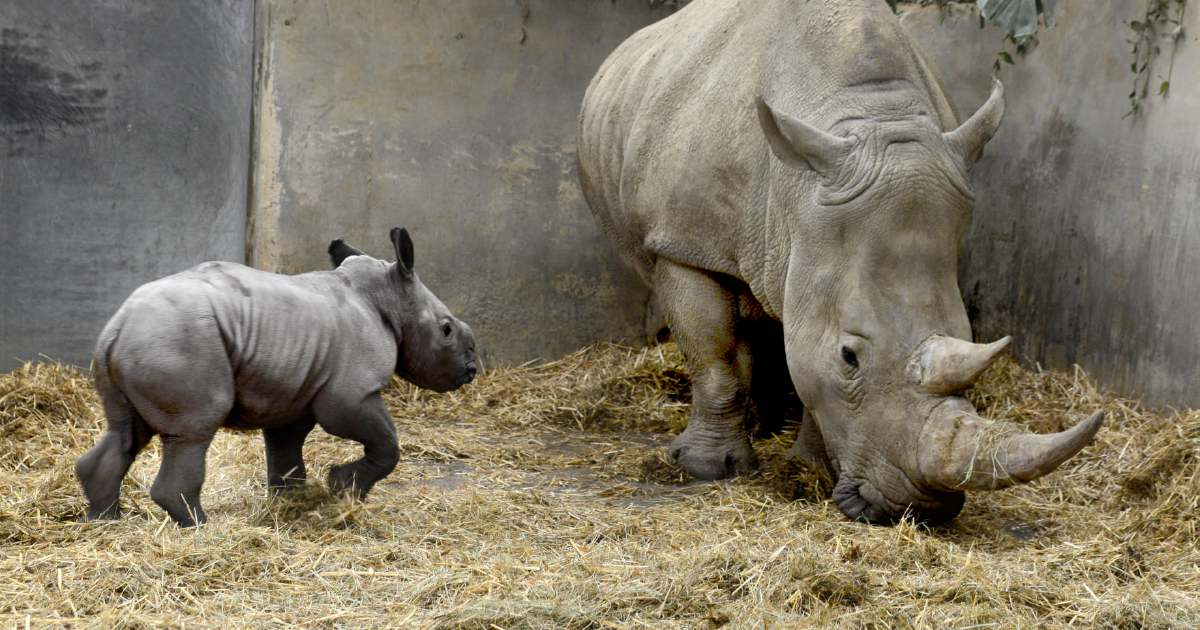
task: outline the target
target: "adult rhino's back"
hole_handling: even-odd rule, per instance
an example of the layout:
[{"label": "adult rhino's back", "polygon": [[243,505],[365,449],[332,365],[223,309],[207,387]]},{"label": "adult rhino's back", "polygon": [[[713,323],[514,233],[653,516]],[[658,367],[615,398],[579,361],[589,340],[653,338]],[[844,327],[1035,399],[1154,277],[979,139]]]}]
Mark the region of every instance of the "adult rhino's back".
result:
[{"label": "adult rhino's back", "polygon": [[[596,218],[617,247],[645,277],[657,256],[752,281],[764,264],[765,209],[773,160],[755,112],[755,98],[765,98],[778,108],[825,130],[846,118],[915,103],[947,127],[955,124],[953,113],[911,41],[884,3],[866,0],[695,0],[687,8],[630,36],[604,63],[587,90],[580,116],[579,159],[583,190]],[[815,178],[789,173],[787,194],[802,197],[818,184]]]},{"label": "adult rhino's back", "polygon": [[[737,230],[737,196],[743,195],[752,178],[746,167],[752,163],[757,142],[747,142],[755,128],[753,117],[735,115],[751,105],[755,59],[738,60],[723,51],[743,45],[754,32],[752,0],[711,3],[699,2],[638,32],[617,48],[601,67],[587,91],[580,116],[579,149],[581,180],[586,198],[600,224],[619,249],[645,276],[654,256],[665,254],[733,273],[733,242],[726,238],[723,245],[693,233],[697,224],[709,229]],[[696,173],[710,173],[706,181],[695,181]]]}]

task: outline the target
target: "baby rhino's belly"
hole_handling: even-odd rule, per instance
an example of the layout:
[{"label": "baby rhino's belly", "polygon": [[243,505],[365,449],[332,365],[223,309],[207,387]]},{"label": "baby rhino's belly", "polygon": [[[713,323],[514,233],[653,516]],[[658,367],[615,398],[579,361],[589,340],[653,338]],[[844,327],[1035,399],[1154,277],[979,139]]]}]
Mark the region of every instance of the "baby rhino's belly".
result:
[{"label": "baby rhino's belly", "polygon": [[307,370],[297,370],[281,373],[268,373],[263,370],[250,369],[239,372],[235,378],[235,403],[225,423],[226,427],[236,429],[258,429],[282,426],[310,418],[313,400],[320,387],[319,379],[309,374]]}]

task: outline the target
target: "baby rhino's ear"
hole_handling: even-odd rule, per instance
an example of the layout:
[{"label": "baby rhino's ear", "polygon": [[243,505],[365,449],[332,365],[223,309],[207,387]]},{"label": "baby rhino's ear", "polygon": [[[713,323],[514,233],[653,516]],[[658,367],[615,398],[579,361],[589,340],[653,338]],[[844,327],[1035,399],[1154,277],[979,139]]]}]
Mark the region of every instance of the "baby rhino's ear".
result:
[{"label": "baby rhino's ear", "polygon": [[352,256],[364,255],[364,253],[356,248],[347,244],[341,239],[336,239],[331,242],[328,249],[332,265],[335,269],[340,266],[345,259]]},{"label": "baby rhino's ear", "polygon": [[403,228],[398,227],[391,229],[390,237],[394,246],[397,260],[397,267],[405,277],[413,275],[414,253],[413,243],[407,230]]}]

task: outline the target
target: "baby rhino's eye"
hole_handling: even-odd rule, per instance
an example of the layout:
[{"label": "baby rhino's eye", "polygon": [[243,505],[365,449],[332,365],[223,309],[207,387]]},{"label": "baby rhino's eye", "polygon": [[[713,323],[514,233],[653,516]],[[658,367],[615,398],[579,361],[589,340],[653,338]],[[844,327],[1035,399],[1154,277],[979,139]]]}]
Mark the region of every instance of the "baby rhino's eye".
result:
[{"label": "baby rhino's eye", "polygon": [[450,337],[453,331],[452,327],[449,322],[441,324],[441,328],[442,334],[446,337]]}]

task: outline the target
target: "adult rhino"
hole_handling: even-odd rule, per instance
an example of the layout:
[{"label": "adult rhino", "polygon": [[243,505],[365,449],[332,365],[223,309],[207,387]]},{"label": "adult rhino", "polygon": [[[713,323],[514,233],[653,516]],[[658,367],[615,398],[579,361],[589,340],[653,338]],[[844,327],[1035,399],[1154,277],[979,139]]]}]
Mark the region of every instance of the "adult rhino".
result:
[{"label": "adult rhino", "polygon": [[683,10],[634,34],[607,59],[588,88],[579,121],[579,170],[585,196],[604,231],[652,288],[693,374],[694,400],[688,427],[671,445],[671,456],[700,479],[723,478],[757,465],[746,427],[758,381],[784,370],[769,360],[783,348],[792,383],[806,408],[796,450],[832,474],[836,505],[850,518],[887,523],[906,513],[929,523],[950,520],[962,509],[966,490],[994,490],[1045,475],[1089,443],[1104,420],[1100,413],[1062,433],[1036,436],[981,418],[961,394],[1004,349],[1009,338],[990,344],[973,344],[956,277],[958,250],[974,204],[968,171],[1001,121],[1004,104],[999,81],[982,107],[961,126],[929,66],[883,0],[695,0]]},{"label": "adult rhino", "polygon": [[420,280],[413,269],[414,251],[409,232],[397,227],[389,233],[397,256],[395,264],[375,259],[339,240],[330,244],[329,253],[336,269],[291,276],[261,271],[233,263],[210,262],[141,286],[130,296],[103,329],[93,357],[95,382],[107,419],[107,431],[97,445],[78,460],[75,469],[89,502],[87,519],[116,518],[121,482],[136,456],[155,434],[162,440],[162,463],[149,495],[180,525],[191,526],[207,520],[200,503],[207,449],[219,428],[262,429],[266,447],[268,485],[275,490],[304,483],[306,474],[302,454],[305,437],[317,424],[333,435],[362,443],[364,457],[329,469],[328,489],[364,497],[373,485],[395,468],[400,455],[395,428],[380,394],[395,373],[421,387],[447,392],[471,381],[477,372],[474,336]]}]

